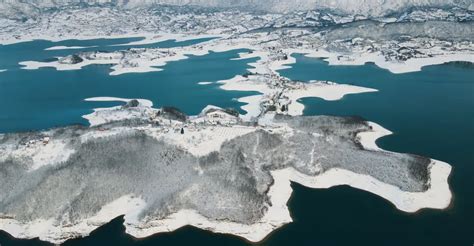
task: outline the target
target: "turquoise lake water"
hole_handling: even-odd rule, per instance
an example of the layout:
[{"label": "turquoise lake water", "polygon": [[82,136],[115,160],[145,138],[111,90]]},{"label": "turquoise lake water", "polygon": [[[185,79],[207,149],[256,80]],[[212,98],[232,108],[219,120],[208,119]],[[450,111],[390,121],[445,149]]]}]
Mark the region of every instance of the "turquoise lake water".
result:
[{"label": "turquoise lake water", "polygon": [[[382,148],[394,151],[420,154],[450,163],[454,168],[449,182],[455,197],[451,207],[446,210],[425,209],[413,214],[401,212],[388,202],[370,193],[343,186],[326,189],[309,189],[293,183],[294,194],[288,204],[294,221],[271,234],[261,245],[472,245],[474,241],[474,154],[473,146],[474,130],[474,67],[449,64],[425,67],[421,72],[393,74],[372,64],[361,66],[330,66],[322,60],[296,55],[297,61],[290,69],[282,70],[281,74],[292,79],[305,80],[328,80],[378,89],[380,92],[349,95],[338,101],[331,102],[312,98],[301,99],[306,106],[304,115],[358,115],[375,122],[394,132],[391,136],[384,137],[377,142]],[[229,107],[241,106],[234,99],[251,93],[222,91],[215,85],[196,85],[201,81],[213,81],[230,78],[245,71],[252,60],[229,60],[238,56],[239,50],[211,54],[170,63],[161,72],[108,76],[110,66],[91,66],[75,71],[58,71],[48,68],[36,70],[19,70],[18,61],[31,60],[44,60],[52,57],[71,53],[71,51],[43,51],[45,47],[60,45],[76,45],[80,46],[101,44],[106,49],[117,49],[109,44],[136,41],[129,39],[117,40],[79,41],[70,40],[59,44],[46,41],[37,41],[4,46],[0,46],[0,66],[10,70],[0,74],[0,132],[45,128],[76,123],[86,123],[79,117],[97,107],[113,106],[119,103],[83,102],[84,97],[107,96],[150,99],[157,105],[174,105],[193,115],[198,112],[207,104]],[[246,241],[233,236],[212,233],[187,226],[174,232],[160,234],[144,239],[136,240],[124,233],[121,217],[100,228],[84,239],[69,240],[65,245],[187,245],[191,244],[208,245],[248,245]],[[0,245],[43,245],[37,240],[14,240],[4,232],[0,232]],[[188,45],[169,41],[168,45]]]},{"label": "turquoise lake water", "polygon": [[[102,45],[97,50],[106,50],[111,51],[121,49],[128,46],[112,46],[110,45],[138,41],[134,39],[123,39],[101,40],[71,40],[53,43],[48,41],[35,41],[3,46],[0,46],[0,69],[8,69],[0,74],[0,132],[6,132],[42,129],[73,124],[89,124],[81,116],[92,112],[92,108],[116,106],[123,103],[117,102],[84,102],[85,98],[106,96],[110,97],[141,98],[151,100],[156,107],[171,105],[177,107],[191,115],[199,113],[207,105],[239,108],[242,104],[233,99],[249,95],[256,94],[251,92],[226,91],[219,89],[217,84],[205,85],[199,85],[198,82],[209,81],[214,82],[220,80],[229,79],[237,75],[245,73],[249,62],[255,62],[256,58],[240,60],[231,60],[238,57],[238,53],[246,50],[235,50],[210,54],[202,56],[192,56],[188,59],[167,63],[163,71],[146,73],[134,73],[115,76],[109,76],[110,65],[91,65],[79,70],[57,71],[53,68],[43,68],[35,70],[25,70],[20,68],[17,62],[30,60],[39,61],[47,60],[57,56],[63,56],[84,50],[76,50],[44,51],[48,47],[62,45],[73,46],[71,45],[85,46],[95,44]],[[167,41],[154,44],[144,45],[148,47],[169,47],[189,45],[205,41],[209,39],[199,39],[181,42]]]}]

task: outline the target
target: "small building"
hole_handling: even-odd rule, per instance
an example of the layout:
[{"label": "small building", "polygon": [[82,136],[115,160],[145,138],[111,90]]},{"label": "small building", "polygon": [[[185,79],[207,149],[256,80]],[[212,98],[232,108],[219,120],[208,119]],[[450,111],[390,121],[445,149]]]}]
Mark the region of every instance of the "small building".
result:
[{"label": "small building", "polygon": [[239,118],[235,116],[221,110],[214,110],[205,114],[209,122],[210,121],[212,123],[222,123],[220,124],[237,123],[239,120]]},{"label": "small building", "polygon": [[42,141],[44,145],[47,145],[49,143],[50,139],[50,137],[44,137]]}]

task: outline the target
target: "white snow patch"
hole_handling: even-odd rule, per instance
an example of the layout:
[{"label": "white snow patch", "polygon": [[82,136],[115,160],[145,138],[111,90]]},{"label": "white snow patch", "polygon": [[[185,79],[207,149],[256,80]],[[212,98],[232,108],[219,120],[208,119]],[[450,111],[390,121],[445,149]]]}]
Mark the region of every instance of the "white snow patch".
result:
[{"label": "white snow patch", "polygon": [[357,137],[363,147],[368,150],[383,151],[385,151],[383,149],[379,148],[376,144],[376,140],[382,137],[393,134],[392,133],[392,132],[375,123],[371,122],[367,122],[372,129],[372,131],[367,131],[358,133]]},{"label": "white snow patch", "polygon": [[139,212],[144,208],[146,204],[143,200],[132,195],[126,195],[104,206],[96,215],[84,220],[79,223],[63,226],[57,224],[55,219],[40,219],[27,223],[22,223],[14,219],[6,218],[0,218],[0,229],[6,231],[13,236],[17,238],[34,238],[39,237],[40,240],[51,242],[57,244],[63,243],[65,241],[70,238],[81,237],[87,236],[94,230],[104,224],[121,215],[125,215],[125,220],[135,221]]},{"label": "white snow patch", "polygon": [[94,48],[98,46],[52,46],[54,47],[50,47],[45,49],[46,51],[57,50],[66,50],[79,49]]},{"label": "white snow patch", "polygon": [[[86,101],[104,102],[108,102],[113,101],[123,102],[127,103],[134,99],[124,98],[114,97],[93,97],[91,98],[87,98],[83,100]],[[135,99],[136,100],[140,103],[141,106],[149,107],[153,107],[153,102],[149,100],[145,99]]]},{"label": "white snow patch", "polygon": [[301,88],[287,91],[283,94],[291,99],[291,103],[288,108],[288,113],[293,116],[298,115],[302,115],[305,106],[301,103],[297,101],[302,98],[317,97],[329,101],[333,101],[342,99],[345,95],[352,94],[372,92],[376,92],[378,90],[374,89],[368,88],[350,85],[345,84],[327,83],[314,82],[306,84],[303,88]]},{"label": "white snow patch", "polygon": [[0,147],[0,161],[4,161],[8,158],[16,159],[31,160],[26,162],[29,164],[28,168],[29,172],[35,170],[47,165],[54,165],[65,161],[75,152],[73,149],[69,149],[65,140],[51,137],[46,133],[46,136],[36,139],[30,139],[26,144],[5,144]]},{"label": "white snow patch", "polygon": [[[152,136],[160,140],[182,147],[195,156],[204,156],[214,151],[219,151],[224,142],[232,139],[255,131],[255,127],[235,126],[230,127],[222,126],[209,126],[204,128],[192,128],[188,127],[184,128],[185,134],[180,134],[180,131],[159,132],[147,131]],[[181,128],[177,127],[177,131]]]},{"label": "white snow patch", "polygon": [[206,85],[213,84],[213,82],[199,82],[196,84],[201,85]]},{"label": "white snow patch", "polygon": [[[151,115],[153,110],[152,108],[153,104],[150,100],[142,99],[136,99],[139,103],[139,107],[135,108],[135,110],[120,110],[121,106],[112,107],[108,108],[97,108],[93,109],[93,113],[82,116],[83,118],[89,121],[90,126],[95,126],[115,121],[126,120],[124,119],[142,118]],[[113,97],[94,97],[85,99],[85,101],[113,101],[128,102],[134,99],[132,99]]]},{"label": "white snow patch", "polygon": [[208,38],[218,38],[222,36],[222,35],[197,34],[192,36],[182,34],[164,33],[160,33],[156,34],[145,34],[141,36],[145,39],[141,40],[127,43],[112,45],[113,46],[125,46],[144,45],[156,43],[165,41],[170,40],[174,40],[177,42],[199,39]]}]

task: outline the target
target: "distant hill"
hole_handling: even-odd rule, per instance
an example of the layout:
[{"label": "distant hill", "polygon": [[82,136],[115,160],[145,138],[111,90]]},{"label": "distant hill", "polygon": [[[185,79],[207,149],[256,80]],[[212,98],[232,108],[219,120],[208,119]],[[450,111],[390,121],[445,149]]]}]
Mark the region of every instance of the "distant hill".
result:
[{"label": "distant hill", "polygon": [[189,5],[204,7],[227,8],[234,8],[246,11],[253,11],[286,12],[319,9],[328,9],[345,14],[360,15],[375,17],[383,16],[395,12],[403,11],[405,9],[417,7],[425,7],[448,8],[457,7],[474,11],[474,0],[27,0],[0,0],[0,17],[15,18],[23,16],[33,16],[38,14],[45,8],[65,7],[73,5],[106,5],[127,8],[144,8],[156,6],[162,4],[182,6]]}]

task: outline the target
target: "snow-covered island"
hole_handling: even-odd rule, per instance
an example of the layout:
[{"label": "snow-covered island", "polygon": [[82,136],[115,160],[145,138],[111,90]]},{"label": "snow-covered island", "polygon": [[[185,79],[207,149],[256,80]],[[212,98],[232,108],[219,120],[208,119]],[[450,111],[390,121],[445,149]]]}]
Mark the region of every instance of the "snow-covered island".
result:
[{"label": "snow-covered island", "polygon": [[450,204],[451,196],[448,180],[451,168],[448,164],[420,156],[389,152],[376,148],[375,139],[391,133],[378,125],[356,118],[289,116],[269,111],[254,122],[243,121],[236,110],[207,107],[197,116],[188,117],[178,109],[170,107],[155,109],[146,101],[119,99],[92,98],[91,100],[127,100],[125,105],[96,111],[86,117],[91,123],[91,127],[73,126],[38,132],[0,134],[0,165],[3,175],[0,181],[0,229],[20,238],[39,238],[56,244],[68,239],[87,235],[93,230],[120,215],[125,215],[126,232],[136,237],[145,237],[159,232],[172,231],[187,224],[220,233],[231,233],[255,242],[263,240],[272,230],[292,221],[286,204],[291,194],[290,180],[314,188],[326,188],[338,185],[348,185],[374,193],[386,199],[402,211],[415,212],[422,208],[445,208]]}]

